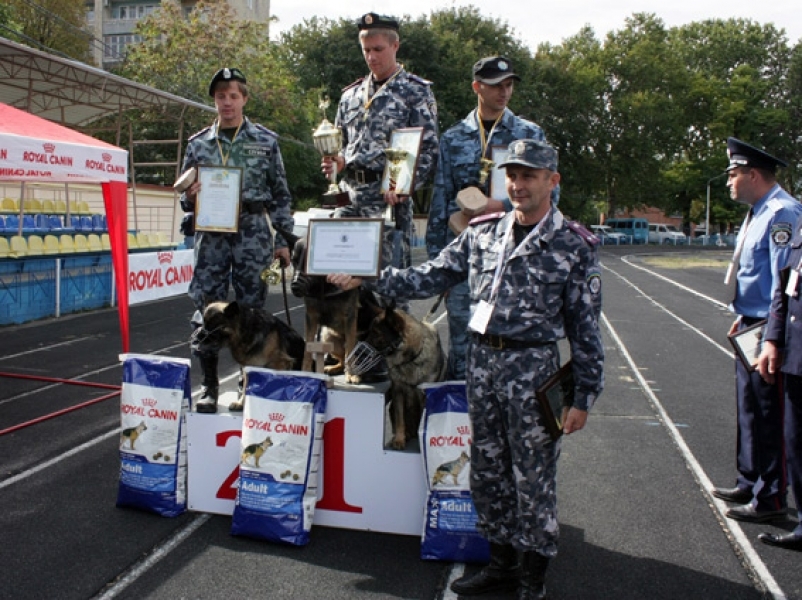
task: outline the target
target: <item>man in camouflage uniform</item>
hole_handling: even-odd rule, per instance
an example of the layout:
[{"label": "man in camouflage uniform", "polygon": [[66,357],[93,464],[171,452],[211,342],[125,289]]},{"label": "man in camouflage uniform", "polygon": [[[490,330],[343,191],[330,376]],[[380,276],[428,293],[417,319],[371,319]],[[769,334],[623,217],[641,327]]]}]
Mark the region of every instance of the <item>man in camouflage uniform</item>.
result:
[{"label": "man in camouflage uniform", "polygon": [[[481,158],[492,159],[492,147],[497,146],[507,147],[513,140],[524,139],[545,140],[544,132],[538,125],[515,115],[506,107],[513,93],[514,81],[520,81],[509,60],[498,55],[478,60],[473,67],[472,88],[478,99],[478,107],[446,132],[440,140],[438,164],[426,232],[426,244],[429,258],[434,258],[459,232],[449,227],[449,217],[460,210],[456,200],[458,192],[474,185],[488,198],[486,212],[509,211],[513,208],[504,190],[493,190],[495,198],[490,196],[490,178],[486,170],[483,184]],[[470,299],[467,281],[450,288],[446,298],[449,332],[448,379],[460,380],[465,379],[465,357],[468,338],[468,324],[470,313]],[[552,194],[552,201],[557,204],[559,196],[557,186]]]},{"label": "man in camouflage uniform", "polygon": [[[559,182],[556,151],[544,141],[521,140],[511,143],[506,166],[506,184],[514,211],[477,217],[466,230],[433,259],[417,267],[401,270],[386,267],[377,281],[368,285],[385,296],[423,298],[438,294],[467,279],[470,286],[472,335],[468,346],[466,387],[473,433],[471,453],[471,492],[478,516],[478,528],[491,544],[491,563],[477,573],[454,581],[452,590],[463,596],[519,587],[519,599],[545,599],[545,573],[550,559],[556,555],[559,531],[556,507],[556,467],[561,442],[550,437],[534,392],[560,367],[558,340],[567,336],[571,349],[574,383],[573,405],[562,420],[565,434],[583,429],[589,411],[603,388],[603,349],[598,320],[601,312],[601,283],[595,237],[578,224],[567,221],[551,201],[550,192]],[[360,279],[337,273],[328,280],[347,289],[362,283]]]},{"label": "man in camouflage uniform", "polygon": [[[232,166],[243,169],[238,230],[235,234],[196,230],[195,243],[195,267],[188,293],[197,310],[191,321],[197,333],[202,333],[202,314],[208,303],[227,300],[230,280],[238,304],[256,308],[263,307],[268,287],[260,277],[262,270],[276,258],[285,265],[289,265],[289,253],[286,241],[279,235],[274,236],[272,224],[285,231],[291,231],[294,226],[290,211],[291,199],[276,134],[244,117],[243,109],[248,97],[245,76],[237,69],[223,68],[215,74],[210,84],[209,93],[214,99],[219,114],[215,123],[192,136],[189,140],[183,166],[184,171],[200,165]],[[217,370],[219,347],[210,335],[193,335],[192,352],[198,357],[203,373],[201,396],[196,405],[197,412],[216,413],[219,385]],[[181,206],[186,211],[193,211],[200,185],[196,180],[181,196]]]},{"label": "man in camouflage uniform", "polygon": [[[382,264],[403,267],[411,265],[411,245],[413,206],[410,196],[398,196],[393,192],[381,193],[381,182],[386,162],[384,150],[389,148],[393,131],[402,128],[421,127],[423,132],[414,185],[416,190],[424,186],[433,174],[437,161],[438,133],[436,103],[428,81],[407,71],[395,60],[399,46],[398,23],[395,19],[369,12],[358,20],[360,44],[370,73],[344,89],[340,100],[335,123],[343,132],[343,148],[339,156],[335,157],[338,173],[344,173],[339,187],[349,193],[351,204],[336,210],[335,217],[382,217],[388,204],[393,206],[395,228],[386,229],[382,251]],[[331,175],[334,160],[325,157],[321,168],[327,176]]]}]

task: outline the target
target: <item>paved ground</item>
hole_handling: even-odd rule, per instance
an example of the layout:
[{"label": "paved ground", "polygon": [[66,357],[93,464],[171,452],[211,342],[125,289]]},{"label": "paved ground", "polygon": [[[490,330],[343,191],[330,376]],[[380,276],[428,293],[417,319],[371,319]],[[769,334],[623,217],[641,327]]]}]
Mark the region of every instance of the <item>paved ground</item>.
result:
[{"label": "paved ground", "polygon": [[[764,597],[802,599],[802,578],[798,555],[761,545],[755,535],[774,526],[739,525],[722,517],[726,505],[709,497],[709,486],[734,484],[734,372],[731,351],[725,335],[732,318],[723,308],[728,296],[722,283],[727,253],[713,249],[662,247],[606,247],[601,254],[604,268],[604,331],[607,386],[584,431],[564,439],[558,487],[562,538],[559,554],[548,574],[551,599],[755,599]],[[455,598],[444,586],[463,566],[419,561],[419,538],[316,527],[309,545],[300,549],[229,536],[230,518],[189,513],[173,520],[116,508],[118,400],[112,399],[0,436],[0,584],[0,598],[16,600],[110,598],[285,598],[289,599],[412,598],[427,600]],[[118,321],[113,310],[2,329],[0,371],[120,384]],[[0,378],[0,429],[109,393],[104,389]],[[184,297],[131,308],[131,351],[185,356],[190,305]],[[293,325],[301,329],[302,309],[290,298]],[[271,294],[269,309],[284,315],[280,294]],[[421,315],[430,303],[415,303],[414,309]],[[228,359],[221,370],[235,372]]]}]

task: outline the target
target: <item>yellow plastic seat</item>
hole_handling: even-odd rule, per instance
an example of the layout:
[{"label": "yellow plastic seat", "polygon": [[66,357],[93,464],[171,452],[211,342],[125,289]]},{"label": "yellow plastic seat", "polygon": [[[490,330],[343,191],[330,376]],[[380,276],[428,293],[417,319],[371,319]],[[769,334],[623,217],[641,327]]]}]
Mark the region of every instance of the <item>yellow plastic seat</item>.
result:
[{"label": "yellow plastic seat", "polygon": [[4,237],[0,237],[0,258],[4,258],[9,257],[10,253],[10,246],[8,240]]},{"label": "yellow plastic seat", "polygon": [[23,208],[26,213],[37,213],[42,212],[42,204],[40,200],[36,199],[25,199],[23,202]]},{"label": "yellow plastic seat", "polygon": [[29,235],[27,239],[28,249],[28,256],[36,256],[44,254],[44,242],[42,237],[38,235]]},{"label": "yellow plastic seat", "polygon": [[165,232],[159,231],[157,235],[159,241],[159,245],[164,246],[173,246],[174,244],[172,240],[170,240],[170,236]]},{"label": "yellow plastic seat", "polygon": [[160,247],[164,245],[161,241],[157,233],[148,233],[147,236],[150,247]]},{"label": "yellow plastic seat", "polygon": [[108,233],[104,233],[100,235],[101,239],[101,245],[104,251],[105,250],[111,250],[110,238]]},{"label": "yellow plastic seat", "polygon": [[131,249],[136,249],[140,247],[138,241],[137,236],[132,233],[128,233],[128,248]]},{"label": "yellow plastic seat", "polygon": [[84,234],[75,234],[73,237],[73,241],[75,252],[85,252],[89,251],[87,236]]},{"label": "yellow plastic seat", "polygon": [[10,242],[10,251],[9,256],[13,258],[20,258],[26,256],[28,253],[28,249],[26,240],[24,237],[17,235],[11,237]]},{"label": "yellow plastic seat", "polygon": [[136,235],[137,242],[139,248],[146,248],[150,247],[150,241],[147,233],[142,232],[138,232]]},{"label": "yellow plastic seat", "polygon": [[55,235],[49,234],[44,237],[44,247],[42,253],[47,255],[52,254],[56,254],[60,253],[59,240]]},{"label": "yellow plastic seat", "polygon": [[12,198],[6,197],[2,199],[2,212],[9,213],[19,213],[19,206],[16,200]]},{"label": "yellow plastic seat", "polygon": [[68,234],[62,234],[59,239],[60,252],[64,254],[70,253],[74,253],[75,251],[74,241],[72,236]]},{"label": "yellow plastic seat", "polygon": [[48,214],[52,214],[56,212],[54,200],[46,199],[42,201],[42,207],[41,212]]},{"label": "yellow plastic seat", "polygon": [[88,246],[88,250],[92,252],[102,252],[103,250],[101,240],[99,235],[95,234],[88,234],[87,237]]},{"label": "yellow plastic seat", "polygon": [[92,214],[91,213],[88,203],[85,201],[79,201],[75,204],[77,204],[77,214],[86,215]]},{"label": "yellow plastic seat", "polygon": [[56,200],[55,203],[55,213],[59,214],[63,214],[66,213],[66,202],[63,200]]}]

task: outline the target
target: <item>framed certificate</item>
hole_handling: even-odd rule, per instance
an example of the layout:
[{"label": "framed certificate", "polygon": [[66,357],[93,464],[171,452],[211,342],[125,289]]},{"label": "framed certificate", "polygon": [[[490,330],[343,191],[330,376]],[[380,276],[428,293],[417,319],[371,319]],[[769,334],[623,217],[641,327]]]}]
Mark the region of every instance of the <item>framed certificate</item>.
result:
[{"label": "framed certificate", "polygon": [[237,232],[240,207],[242,176],[242,167],[199,166],[197,176],[201,186],[196,200],[195,211],[195,231],[226,232]]},{"label": "framed certificate", "polygon": [[489,197],[496,200],[505,200],[508,196],[506,189],[506,168],[498,166],[507,160],[509,153],[508,146],[491,146],[491,156],[494,166],[490,174],[489,193]]},{"label": "framed certificate", "polygon": [[750,371],[754,371],[757,366],[757,360],[762,349],[762,342],[764,331],[767,320],[764,319],[748,327],[729,335],[728,338],[735,350],[737,355],[744,365]]},{"label": "framed certificate", "polygon": [[563,434],[563,424],[564,412],[573,405],[574,393],[574,381],[571,359],[536,390],[536,397],[540,405],[546,427],[553,440],[557,440]]},{"label": "framed certificate", "polygon": [[422,141],[423,127],[397,129],[392,132],[390,142],[390,147],[384,151],[387,158],[381,184],[381,193],[393,191],[398,195],[411,195],[414,190],[415,176]]},{"label": "framed certificate", "polygon": [[308,228],[306,273],[310,275],[325,275],[333,273],[343,273],[360,277],[377,277],[380,269],[381,250],[384,219],[350,218],[330,218],[328,219],[310,219]]}]

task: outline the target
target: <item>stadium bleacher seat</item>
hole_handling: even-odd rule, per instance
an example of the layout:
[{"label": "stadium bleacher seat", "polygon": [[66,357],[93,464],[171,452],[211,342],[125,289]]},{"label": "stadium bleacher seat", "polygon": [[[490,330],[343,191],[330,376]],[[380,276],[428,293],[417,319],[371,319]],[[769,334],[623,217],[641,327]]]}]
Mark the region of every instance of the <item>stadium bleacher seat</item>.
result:
[{"label": "stadium bleacher seat", "polygon": [[139,248],[139,244],[137,238],[137,236],[132,233],[128,233],[128,248],[131,249],[135,249]]},{"label": "stadium bleacher seat", "polygon": [[88,233],[93,231],[93,225],[91,217],[85,215],[79,217],[79,225],[77,231],[84,233]]},{"label": "stadium bleacher seat", "polygon": [[[65,226],[65,230],[76,232],[74,231],[80,231],[80,217],[72,214],[69,218],[69,226]],[[65,221],[66,224],[66,218]]]},{"label": "stadium bleacher seat", "polygon": [[93,232],[98,233],[102,233],[107,230],[105,224],[104,215],[98,214],[94,214],[91,216],[92,224],[92,228]]},{"label": "stadium bleacher seat", "polygon": [[51,214],[56,212],[55,204],[53,200],[48,199],[44,199],[42,202],[42,212],[47,214]]},{"label": "stadium bleacher seat", "polygon": [[139,248],[146,248],[150,247],[150,240],[147,233],[142,232],[138,232],[136,235],[137,243]]},{"label": "stadium bleacher seat", "polygon": [[4,216],[0,216],[0,234],[5,233],[6,231],[5,217]]},{"label": "stadium bleacher seat", "polygon": [[44,245],[43,254],[59,254],[60,250],[59,243],[59,239],[55,235],[49,234],[44,237]]},{"label": "stadium bleacher seat", "polygon": [[75,251],[73,236],[69,234],[62,234],[59,239],[59,245],[60,253],[64,254],[69,253],[74,253]]},{"label": "stadium bleacher seat", "polygon": [[36,199],[25,199],[23,202],[23,210],[28,213],[37,213],[42,212],[42,204],[40,200]]},{"label": "stadium bleacher seat", "polygon": [[38,235],[34,234],[27,237],[28,253],[29,256],[36,256],[40,255],[44,253],[44,242],[42,237]]},{"label": "stadium bleacher seat", "polygon": [[7,258],[10,254],[10,247],[8,239],[4,238],[5,237],[0,237],[0,258]]},{"label": "stadium bleacher seat", "polygon": [[65,214],[66,212],[66,202],[63,200],[56,200],[55,203],[55,208],[54,213]]},{"label": "stadium bleacher seat", "polygon": [[173,246],[175,243],[170,240],[170,236],[165,232],[158,232],[159,245],[164,246]]},{"label": "stadium bleacher seat", "polygon": [[103,249],[100,237],[98,234],[93,233],[87,235],[87,239],[88,247],[89,251],[96,252],[102,252]]},{"label": "stadium bleacher seat", "polygon": [[20,223],[18,215],[7,215],[5,219],[5,229],[6,233],[17,234],[19,233]]},{"label": "stadium bleacher seat", "polygon": [[84,234],[78,233],[73,236],[73,240],[75,252],[85,252],[89,251],[87,236]]},{"label": "stadium bleacher seat", "polygon": [[36,226],[34,216],[29,214],[23,215],[22,224],[22,232],[26,234],[36,233]]},{"label": "stadium bleacher seat", "polygon": [[101,244],[103,249],[106,250],[111,250],[110,237],[108,233],[104,233],[100,235],[101,239]]},{"label": "stadium bleacher seat", "polygon": [[2,199],[1,209],[3,213],[19,213],[19,206],[16,200],[12,198],[6,197]]},{"label": "stadium bleacher seat", "polygon": [[56,232],[60,233],[64,231],[64,227],[62,219],[59,215],[53,214],[48,216],[48,220],[49,230],[52,232]]},{"label": "stadium bleacher seat", "polygon": [[35,230],[37,234],[45,234],[50,231],[49,220],[48,215],[41,213],[37,213],[34,217]]},{"label": "stadium bleacher seat", "polygon": [[15,235],[10,238],[10,251],[9,256],[16,258],[20,258],[26,256],[28,252],[27,244],[26,240],[23,236]]}]

